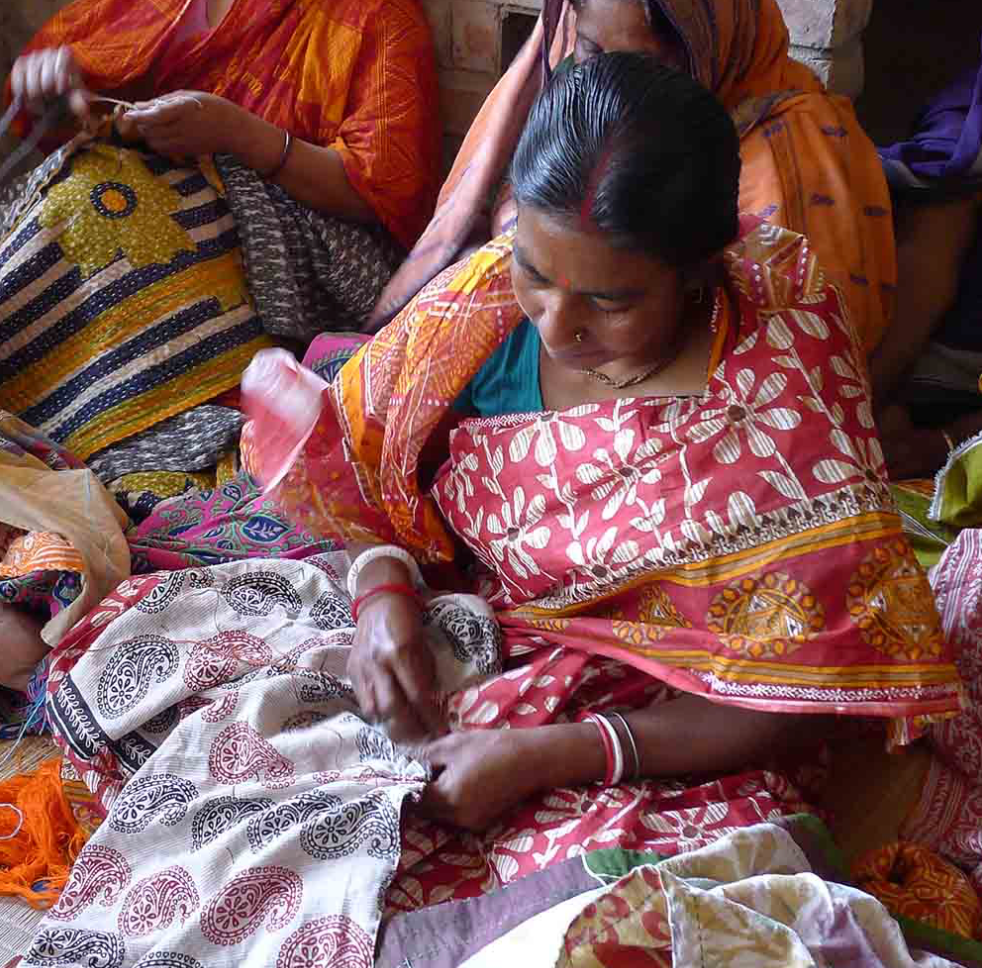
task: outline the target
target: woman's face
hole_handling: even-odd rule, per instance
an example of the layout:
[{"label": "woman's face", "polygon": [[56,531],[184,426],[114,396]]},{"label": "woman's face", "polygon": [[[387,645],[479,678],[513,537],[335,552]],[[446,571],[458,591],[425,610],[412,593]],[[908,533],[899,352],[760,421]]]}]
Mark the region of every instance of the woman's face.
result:
[{"label": "woman's face", "polygon": [[676,337],[684,306],[682,274],[655,257],[614,247],[601,231],[583,231],[571,225],[568,219],[558,219],[527,207],[519,209],[512,267],[513,288],[518,302],[537,329],[547,354],[556,362],[575,370],[595,368],[620,360],[624,365],[643,367],[659,359]]},{"label": "woman's face", "polygon": [[574,59],[578,64],[604,52],[641,52],[654,54],[664,65],[681,70],[686,70],[686,57],[676,37],[659,37],[649,23],[642,0],[581,0],[574,4],[577,14],[577,27]]}]

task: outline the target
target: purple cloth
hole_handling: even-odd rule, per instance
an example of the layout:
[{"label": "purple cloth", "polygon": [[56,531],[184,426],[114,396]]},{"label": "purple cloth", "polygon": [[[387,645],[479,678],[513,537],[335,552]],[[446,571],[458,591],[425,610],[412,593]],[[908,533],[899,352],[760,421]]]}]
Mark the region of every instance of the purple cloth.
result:
[{"label": "purple cloth", "polygon": [[982,171],[976,170],[982,145],[982,68],[973,68],[929,103],[922,111],[915,123],[914,133],[909,140],[881,149],[879,153],[889,179],[912,185],[918,180],[951,182],[968,179],[974,182],[982,182]]}]

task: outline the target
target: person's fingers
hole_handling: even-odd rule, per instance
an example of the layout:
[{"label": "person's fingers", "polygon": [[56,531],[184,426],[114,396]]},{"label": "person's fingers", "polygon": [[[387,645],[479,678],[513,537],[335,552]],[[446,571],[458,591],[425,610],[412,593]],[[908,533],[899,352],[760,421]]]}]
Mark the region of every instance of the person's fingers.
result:
[{"label": "person's fingers", "polygon": [[356,659],[356,653],[353,653],[349,660],[347,672],[360,708],[368,720],[374,720],[378,718],[378,714],[374,690],[369,687],[360,664]]},{"label": "person's fingers", "polygon": [[71,90],[68,96],[68,101],[69,107],[73,114],[83,120],[89,117],[90,113],[90,106],[88,92],[78,88]]},{"label": "person's fingers", "polygon": [[183,101],[162,99],[154,102],[142,102],[137,104],[128,112],[134,121],[142,128],[166,127],[177,123],[186,111],[188,106]]},{"label": "person's fingers", "polygon": [[141,136],[137,125],[128,115],[124,110],[120,110],[115,119],[115,128],[120,137],[125,141],[136,140]]},{"label": "person's fingers", "polygon": [[442,718],[434,695],[435,663],[431,650],[424,643],[420,646],[401,650],[395,656],[392,664],[393,672],[406,699],[418,718],[431,734],[438,733],[443,725]]},{"label": "person's fingers", "polygon": [[456,747],[455,736],[451,734],[428,742],[418,750],[419,757],[436,769],[441,770],[447,766]]},{"label": "person's fingers", "polygon": [[41,84],[41,75],[42,65],[40,55],[34,54],[27,59],[24,71],[24,92],[23,96],[29,107],[34,113],[39,114],[43,113],[45,109],[43,92]]},{"label": "person's fingers", "polygon": [[375,665],[366,671],[366,691],[374,691],[376,717],[390,725],[390,733],[394,728],[398,733],[412,732],[412,724],[415,717],[398,682],[389,670]]},{"label": "person's fingers", "polygon": [[81,81],[75,68],[74,61],[69,47],[61,47],[56,56],[56,71],[59,93],[63,94],[75,88],[81,87]]},{"label": "person's fingers", "polygon": [[440,775],[425,785],[417,805],[420,812],[425,816],[431,819],[447,823],[453,823],[455,812],[450,802],[447,789],[446,771]]},{"label": "person's fingers", "polygon": [[26,61],[28,57],[22,57],[17,59],[12,67],[10,75],[11,94],[13,99],[22,98],[25,96],[25,86],[24,82]]},{"label": "person's fingers", "polygon": [[41,60],[39,75],[40,88],[47,100],[63,93],[63,79],[59,77],[60,53],[49,52]]}]

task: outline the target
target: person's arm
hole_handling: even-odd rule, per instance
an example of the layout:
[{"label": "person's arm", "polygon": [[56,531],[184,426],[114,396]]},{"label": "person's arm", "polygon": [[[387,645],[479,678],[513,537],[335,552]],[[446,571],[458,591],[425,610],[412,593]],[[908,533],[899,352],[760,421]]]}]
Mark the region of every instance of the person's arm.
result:
[{"label": "person's arm", "polygon": [[[533,795],[553,788],[579,786],[601,781],[606,774],[606,758],[597,727],[591,723],[571,723],[522,729],[462,732],[437,740],[421,752],[438,773],[424,795],[423,809],[436,818],[476,831],[486,828],[511,807]],[[720,773],[764,762],[771,757],[817,744],[832,731],[826,717],[758,712],[714,703],[696,696],[687,695],[625,715],[639,750],[641,777],[679,776],[691,773]],[[624,742],[625,756],[632,755]]]},{"label": "person's arm", "polygon": [[231,153],[260,174],[275,172],[275,180],[298,201],[316,210],[346,218],[363,221],[375,221],[375,212],[349,183],[340,154],[334,148],[317,146],[299,139],[293,139],[284,164],[280,167],[286,145],[286,132],[224,98],[199,92],[178,92],[153,101],[140,103],[117,119],[116,126],[122,137],[129,140],[138,134],[155,152],[177,159],[215,153]]},{"label": "person's arm", "polygon": [[[299,139],[293,139],[286,162],[273,179],[296,200],[318,211],[345,218],[365,222],[377,221],[376,212],[350,184],[340,152],[331,147],[321,147]],[[286,143],[286,136],[283,130],[245,111],[248,120],[236,128],[231,150],[242,162],[260,173],[272,171],[279,165]]]},{"label": "person's arm", "polygon": [[[418,741],[439,734],[443,726],[435,698],[436,673],[434,656],[424,635],[421,606],[408,595],[392,591],[383,591],[363,600],[359,611],[354,642],[348,665],[348,673],[362,712],[369,720],[383,722],[393,740]],[[370,561],[358,572],[356,593],[359,598],[384,586],[413,586],[413,576],[408,566],[396,557],[382,556]],[[369,546],[352,544],[348,550],[353,562]]]},{"label": "person's arm", "polygon": [[930,338],[956,299],[963,261],[976,236],[978,202],[973,198],[934,204],[921,204],[898,210],[897,222],[898,296],[896,317],[870,360],[874,407],[881,412],[891,404],[898,384],[923,351]]}]

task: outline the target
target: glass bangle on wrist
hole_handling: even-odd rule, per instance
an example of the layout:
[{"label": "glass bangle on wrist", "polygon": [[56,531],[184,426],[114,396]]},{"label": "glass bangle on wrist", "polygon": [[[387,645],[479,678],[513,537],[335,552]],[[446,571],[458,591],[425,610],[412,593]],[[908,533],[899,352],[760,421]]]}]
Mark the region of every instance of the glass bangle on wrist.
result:
[{"label": "glass bangle on wrist", "polygon": [[412,555],[395,545],[381,545],[366,550],[355,559],[350,568],[347,575],[347,588],[352,601],[358,597],[358,580],[361,573],[370,563],[380,558],[392,558],[404,564],[410,572],[411,583],[417,592],[422,590],[425,586],[419,567]]},{"label": "glass bangle on wrist", "polygon": [[285,138],[283,148],[279,159],[275,166],[270,170],[262,175],[265,180],[273,180],[281,173],[287,162],[292,149],[293,141],[293,135],[288,131],[284,131]]}]

